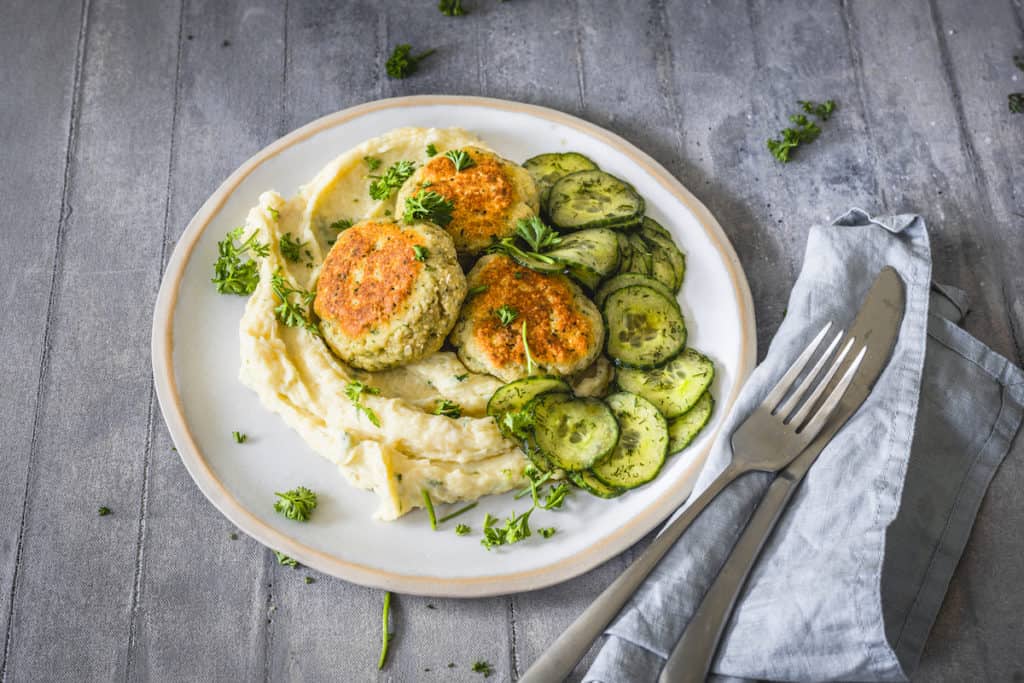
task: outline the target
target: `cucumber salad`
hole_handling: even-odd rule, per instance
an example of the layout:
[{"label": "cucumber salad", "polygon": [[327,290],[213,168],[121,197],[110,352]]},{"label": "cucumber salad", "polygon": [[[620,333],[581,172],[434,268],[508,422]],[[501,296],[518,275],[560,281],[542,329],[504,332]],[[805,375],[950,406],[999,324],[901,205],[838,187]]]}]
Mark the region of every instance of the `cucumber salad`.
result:
[{"label": "cucumber salad", "polygon": [[572,152],[539,154],[523,163],[539,189],[542,217],[562,235],[551,250],[506,250],[520,265],[542,272],[564,272],[584,286],[601,312],[606,330],[605,352],[615,366],[614,391],[602,398],[575,395],[569,383],[552,375],[532,375],[501,386],[491,398],[486,409],[504,435],[517,441],[535,468],[549,477],[563,478],[594,495],[609,499],[654,480],[668,457],[686,448],[709,421],[715,403],[710,392],[715,370],[712,360],[687,345],[687,326],[677,300],[685,275],[685,258],[666,229],[645,214],[645,201],[628,182],[601,170],[584,155]]}]

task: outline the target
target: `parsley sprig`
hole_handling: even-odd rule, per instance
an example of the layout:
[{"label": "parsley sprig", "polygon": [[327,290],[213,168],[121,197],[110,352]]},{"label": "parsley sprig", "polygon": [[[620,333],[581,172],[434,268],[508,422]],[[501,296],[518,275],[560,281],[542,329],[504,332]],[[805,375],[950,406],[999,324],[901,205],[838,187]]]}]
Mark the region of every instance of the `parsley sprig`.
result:
[{"label": "parsley sprig", "polygon": [[[767,140],[767,147],[776,159],[783,163],[788,163],[793,152],[802,144],[810,143],[819,137],[821,133],[821,128],[804,114],[794,114],[788,118],[795,126],[784,129],[780,132],[781,138]],[[836,103],[831,99],[820,104],[810,101],[797,101],[803,111],[816,117],[821,121],[826,121],[830,118],[836,107]]]},{"label": "parsley sprig", "polygon": [[274,550],[274,554],[279,564],[284,566],[288,566],[292,568],[297,568],[298,564],[297,560],[279,551]]},{"label": "parsley sprig", "polygon": [[426,220],[443,227],[451,223],[454,204],[441,195],[434,191],[421,189],[413,196],[406,199],[404,209],[403,219],[405,223],[413,223],[419,220]]},{"label": "parsley sprig", "polygon": [[379,428],[381,424],[380,420],[376,413],[370,408],[362,403],[362,398],[363,394],[376,395],[380,394],[380,389],[365,384],[359,381],[351,381],[346,384],[345,391],[346,395],[358,411],[366,416],[373,425]]},{"label": "parsley sprig", "polygon": [[[309,291],[291,287],[285,280],[280,269],[274,272],[271,281],[271,290],[280,302],[274,309],[275,316],[279,322],[289,327],[302,327],[315,336],[320,337],[320,330],[311,318],[311,312],[307,310],[315,298],[315,291]],[[290,298],[294,295],[298,297],[298,301],[294,301]]]},{"label": "parsley sprig", "polygon": [[518,311],[513,307],[507,304],[505,304],[494,310],[494,315],[496,315],[503,326],[508,326],[518,317]]},{"label": "parsley sprig", "polygon": [[443,155],[452,162],[456,172],[460,172],[476,165],[475,160],[471,157],[469,153],[463,150],[449,150]]},{"label": "parsley sprig", "polygon": [[421,60],[434,53],[434,48],[418,55],[413,56],[411,53],[411,45],[407,44],[400,44],[395,47],[393,52],[386,62],[386,71],[388,76],[395,79],[403,79],[409,76],[417,70]]},{"label": "parsley sprig", "polygon": [[442,399],[437,404],[433,412],[436,415],[446,416],[454,419],[461,417],[462,413],[461,407],[458,403],[446,399]]},{"label": "parsley sprig", "polygon": [[[514,258],[519,262],[524,262],[528,263],[533,260],[550,265],[555,264],[557,260],[543,253],[561,244],[562,238],[558,232],[545,224],[539,217],[535,216],[526,219],[518,219],[515,235],[503,238],[491,245],[488,249],[488,253],[503,253]],[[517,244],[517,238],[522,240],[528,246],[524,249]]]},{"label": "parsley sprig", "polygon": [[312,512],[317,506],[317,494],[304,486],[299,486],[294,489],[284,492],[274,492],[278,499],[274,504],[274,509],[289,519],[304,522],[308,520]]},{"label": "parsley sprig", "polygon": [[224,294],[249,295],[255,290],[259,280],[259,265],[255,258],[269,256],[269,245],[258,242],[256,231],[240,242],[245,227],[239,227],[228,232],[224,240],[218,242],[218,258],[214,265],[214,276],[211,281],[215,284],[218,292]]},{"label": "parsley sprig", "polygon": [[472,665],[472,671],[478,673],[482,673],[484,676],[486,678],[493,674],[493,667],[489,662],[481,660],[476,662]]},{"label": "parsley sprig", "polygon": [[291,232],[286,232],[279,238],[279,246],[281,253],[287,260],[298,263],[301,259],[301,250],[305,247],[307,243],[292,237]]},{"label": "parsley sprig", "polygon": [[369,186],[369,195],[372,199],[380,201],[386,200],[415,172],[415,163],[405,160],[401,160],[388,167],[383,175],[371,175],[367,177],[375,179]]},{"label": "parsley sprig", "polygon": [[513,544],[524,540],[532,535],[529,525],[529,517],[536,508],[532,507],[525,512],[517,515],[514,511],[505,521],[502,527],[495,526],[499,520],[488,513],[485,516],[481,544],[488,550],[497,546]]}]

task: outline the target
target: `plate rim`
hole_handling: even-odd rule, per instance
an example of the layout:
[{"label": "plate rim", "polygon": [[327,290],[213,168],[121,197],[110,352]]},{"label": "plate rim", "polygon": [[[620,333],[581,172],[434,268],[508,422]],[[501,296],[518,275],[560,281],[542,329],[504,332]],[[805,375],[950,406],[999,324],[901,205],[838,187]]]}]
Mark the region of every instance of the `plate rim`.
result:
[{"label": "plate rim", "polygon": [[[234,191],[260,165],[294,145],[325,130],[385,109],[431,106],[472,106],[530,115],[575,129],[617,150],[636,163],[695,215],[725,263],[741,315],[741,352],[734,385],[727,399],[719,402],[728,412],[756,361],[756,328],[752,296],[746,276],[731,242],[711,212],[684,185],[651,156],[621,136],[578,117],[547,107],[488,97],[448,95],[415,95],[374,100],[322,116],[267,145],[236,168],[198,209],[178,239],[162,277],[154,311],[151,345],[154,385],[164,420],[182,463],[206,498],[238,528],[268,547],[282,551],[308,567],[360,585],[412,595],[465,598],[498,596],[545,588],[572,579],[619,555],[650,532],[685,502],[690,490],[681,495],[676,487],[664,492],[618,529],[582,551],[535,569],[486,576],[450,578],[396,573],[347,561],[308,546],[268,525],[243,506],[218,479],[197,444],[186,421],[174,371],[174,314],[185,270],[200,237]],[[682,476],[702,467],[721,428],[721,422],[702,452],[698,453]]]}]

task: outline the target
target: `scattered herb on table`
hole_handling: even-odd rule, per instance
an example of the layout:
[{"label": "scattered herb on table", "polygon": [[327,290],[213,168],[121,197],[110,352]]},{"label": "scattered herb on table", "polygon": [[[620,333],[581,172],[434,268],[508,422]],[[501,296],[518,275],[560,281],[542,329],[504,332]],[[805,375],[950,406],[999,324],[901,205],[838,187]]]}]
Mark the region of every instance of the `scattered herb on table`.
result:
[{"label": "scattered herb on table", "polygon": [[305,576],[304,579],[304,583],[309,584],[315,583],[315,578],[311,576]]},{"label": "scattered herb on table", "polygon": [[502,325],[507,327],[515,320],[518,315],[518,313],[516,309],[507,304],[504,304],[493,311],[498,318]]},{"label": "scattered herb on table", "polygon": [[445,516],[438,519],[438,523],[443,523],[456,517],[476,507],[478,503],[474,502],[468,505]]},{"label": "scattered herb on table", "polygon": [[462,0],[439,0],[438,8],[442,14],[449,17],[462,16],[466,13],[462,6]]},{"label": "scattered herb on table", "polygon": [[424,503],[425,508],[427,512],[432,530],[437,530],[437,521],[431,498],[429,492],[425,488],[420,490]]},{"label": "scattered herb on table", "polygon": [[[278,321],[289,327],[300,327],[305,329],[313,335],[319,337],[320,330],[310,317],[310,313],[306,310],[312,303],[315,297],[315,291],[308,291],[291,287],[285,280],[280,269],[274,272],[271,281],[271,289],[281,303],[273,309]],[[298,302],[292,301],[290,297],[294,295],[298,296]]]},{"label": "scattered herb on table", "polygon": [[232,540],[238,540],[239,536],[236,532],[232,532],[230,533],[229,534],[229,539]]},{"label": "scattered herb on table", "polygon": [[1011,113],[1024,113],[1024,92],[1012,93],[1008,96],[1008,108]]},{"label": "scattered herb on table", "polygon": [[481,673],[486,678],[493,674],[493,667],[489,662],[483,660],[475,662],[472,666],[472,672]]},{"label": "scattered herb on table", "polygon": [[256,231],[240,242],[244,228],[239,227],[227,233],[226,238],[218,243],[218,258],[214,265],[214,276],[211,281],[215,284],[218,292],[224,294],[249,295],[255,290],[259,280],[259,267],[255,257],[265,257],[269,255],[269,246],[258,242]]},{"label": "scattered herb on table", "polygon": [[299,486],[283,493],[275,492],[279,500],[275,501],[274,509],[289,519],[303,522],[308,521],[312,512],[317,506],[318,502],[316,493],[303,486]]},{"label": "scattered herb on table", "polygon": [[350,381],[346,386],[345,391],[346,395],[358,411],[367,417],[374,426],[379,428],[381,425],[379,418],[373,410],[362,403],[362,398],[363,394],[377,395],[380,394],[380,389],[365,384],[359,381]]},{"label": "scattered herb on table", "polygon": [[411,54],[411,45],[407,44],[399,44],[394,49],[391,55],[386,62],[386,72],[389,77],[396,79],[403,79],[414,73],[418,68],[420,61],[436,51],[432,49],[415,56]]},{"label": "scattered herb on table", "polygon": [[111,509],[105,506],[102,506],[98,508],[98,515],[102,517],[111,514]]},{"label": "scattered herb on table", "polygon": [[405,223],[413,223],[419,220],[427,220],[443,227],[451,223],[454,204],[441,195],[434,191],[421,189],[413,196],[406,199],[404,208],[403,219]]},{"label": "scattered herb on table", "polygon": [[275,550],[274,553],[280,565],[288,566],[294,569],[297,568],[298,564],[297,560],[286,555],[285,554]]},{"label": "scattered herb on table", "polygon": [[372,175],[367,177],[374,179],[369,186],[369,194],[371,198],[380,201],[386,200],[415,172],[415,165],[412,161],[401,160],[388,167],[383,175],[377,176]]},{"label": "scattered herb on table", "polygon": [[291,232],[286,232],[279,238],[279,247],[282,255],[288,260],[292,262],[299,262],[302,257],[302,250],[306,245],[306,243],[292,237]]},{"label": "scattered herb on table", "polygon": [[434,143],[429,143],[426,147],[426,153],[428,157],[435,157],[438,151]]},{"label": "scattered herb on table", "polygon": [[380,655],[378,662],[378,670],[383,669],[386,659],[390,640],[393,636],[393,633],[389,631],[389,616],[390,610],[391,592],[389,591],[384,594],[382,614],[382,643]]},{"label": "scattered herb on table", "polygon": [[461,536],[469,534],[471,530],[469,526],[464,524],[458,524],[455,528],[455,534]]},{"label": "scattered herb on table", "polygon": [[452,162],[456,172],[460,172],[476,165],[475,161],[468,153],[463,150],[450,150],[443,155]]},{"label": "scattered herb on table", "polygon": [[248,439],[247,435],[238,431],[233,431],[232,436],[235,442],[239,444],[243,443]]},{"label": "scattered herb on table", "polygon": [[413,245],[414,259],[421,262],[425,262],[429,255],[429,249],[421,245]]},{"label": "scattered herb on table", "polygon": [[[804,114],[795,114],[788,117],[794,125],[781,131],[779,139],[768,139],[767,147],[776,159],[783,163],[789,163],[792,154],[800,145],[810,143],[819,137],[821,133],[821,128]],[[830,118],[836,107],[835,101],[830,99],[820,104],[810,101],[798,101],[803,110],[824,122]]]}]

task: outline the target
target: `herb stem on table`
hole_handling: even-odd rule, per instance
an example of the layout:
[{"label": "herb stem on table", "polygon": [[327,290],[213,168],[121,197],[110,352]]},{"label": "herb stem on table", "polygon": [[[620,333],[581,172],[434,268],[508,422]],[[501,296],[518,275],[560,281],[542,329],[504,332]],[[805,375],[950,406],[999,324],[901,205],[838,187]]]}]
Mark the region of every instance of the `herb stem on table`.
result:
[{"label": "herb stem on table", "polygon": [[384,666],[388,652],[391,635],[389,631],[389,616],[390,610],[391,592],[389,591],[384,594],[382,614],[382,643],[380,655],[378,662],[378,670],[382,670]]},{"label": "herb stem on table", "polygon": [[427,511],[432,529],[436,531],[437,527],[437,520],[431,498],[429,492],[424,487],[421,492],[425,507]]}]

